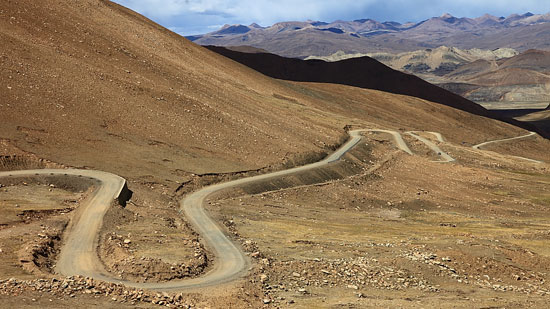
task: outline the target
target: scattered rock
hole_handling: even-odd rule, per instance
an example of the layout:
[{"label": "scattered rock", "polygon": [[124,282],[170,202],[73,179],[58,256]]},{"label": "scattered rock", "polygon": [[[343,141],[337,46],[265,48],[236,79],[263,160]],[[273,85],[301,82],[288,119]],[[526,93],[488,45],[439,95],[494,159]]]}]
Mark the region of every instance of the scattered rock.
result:
[{"label": "scattered rock", "polygon": [[251,254],[251,257],[256,258],[260,256],[260,252],[255,252]]},{"label": "scattered rock", "polygon": [[[11,295],[20,294],[23,290],[46,292],[61,298],[68,297],[74,298],[77,294],[104,295],[109,295],[111,301],[115,302],[128,303],[135,305],[139,302],[156,304],[172,308],[190,308],[194,306],[185,302],[182,293],[174,296],[167,293],[153,293],[145,290],[129,288],[122,285],[104,282],[78,276],[64,278],[61,280],[56,278],[48,279],[20,280],[13,278],[6,280],[0,280],[0,294],[7,295]],[[135,307],[143,307],[138,305]]]}]

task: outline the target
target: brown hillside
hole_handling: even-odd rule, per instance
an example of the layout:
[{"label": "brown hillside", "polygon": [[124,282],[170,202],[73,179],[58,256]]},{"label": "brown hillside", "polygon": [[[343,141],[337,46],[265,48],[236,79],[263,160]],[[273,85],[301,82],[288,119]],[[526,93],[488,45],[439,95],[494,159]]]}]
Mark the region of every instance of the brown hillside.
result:
[{"label": "brown hillside", "polygon": [[[463,76],[468,82],[483,85],[501,86],[516,85],[544,84],[550,82],[550,52],[538,50],[529,50],[511,58],[501,60],[497,68],[486,68],[485,72],[480,70],[478,75],[469,79]],[[463,71],[461,72],[454,72],[451,74],[459,76]]]},{"label": "brown hillside", "polygon": [[223,47],[208,46],[209,49],[234,60],[271,77],[285,80],[305,82],[314,82],[340,84],[411,96],[434,102],[480,116],[488,117],[504,121],[520,127],[539,132],[542,135],[548,137],[550,133],[536,128],[531,125],[508,118],[503,118],[488,111],[479,105],[447,90],[431,84],[413,75],[394,70],[369,57],[352,58],[334,62],[327,62],[320,60],[303,60],[292,58],[286,58],[276,55],[267,53],[245,53],[227,49]]},{"label": "brown hillside", "polygon": [[313,119],[305,112],[296,114],[293,103],[274,98],[273,93],[288,93],[287,89],[259,74],[194,44],[135,13],[109,1],[88,0],[82,1],[4,1],[0,13],[1,70],[0,137],[11,140],[17,147],[66,164],[112,170],[109,166],[128,167],[140,164],[152,173],[159,167],[200,173],[254,169],[282,160],[288,154],[321,150],[319,140],[329,143],[337,142],[343,131],[325,118]]},{"label": "brown hillside", "polygon": [[[325,97],[313,91],[297,91],[288,85],[271,79],[196,45],[135,13],[109,1],[89,0],[74,2],[49,0],[45,1],[4,1],[0,15],[0,38],[3,49],[1,57],[2,82],[0,110],[0,137],[19,149],[53,161],[75,166],[85,166],[116,172],[126,176],[148,177],[155,175],[178,179],[184,173],[225,172],[259,168],[279,163],[300,153],[327,151],[325,145],[337,143],[343,134],[342,128],[348,121],[313,107],[338,104],[343,98]],[[497,135],[514,135],[512,128],[495,124],[489,129],[485,120],[470,116],[466,125],[475,132],[456,132],[472,140]],[[396,108],[391,119],[401,119],[412,116]],[[423,122],[428,123],[433,119],[441,119],[441,115],[427,115]],[[356,100],[351,93],[347,98],[359,106],[366,103]],[[416,79],[405,76],[400,84]],[[385,105],[384,100],[370,103]]]},{"label": "brown hillside", "polygon": [[470,83],[486,86],[497,86],[520,85],[543,84],[550,82],[550,76],[546,74],[532,70],[517,68],[504,67],[500,69],[480,74],[472,78],[466,80]]},{"label": "brown hillside", "polygon": [[491,62],[484,60],[475,61],[461,66],[444,77],[451,80],[458,80],[493,84],[498,85],[531,84],[548,82],[548,74],[550,71],[550,52],[539,50],[529,50],[516,56],[500,60],[496,62]]},{"label": "brown hillside", "polygon": [[522,53],[503,62],[500,67],[505,68],[515,68],[528,69],[538,71],[546,72],[550,71],[550,52],[541,50],[529,50]]},{"label": "brown hillside", "polygon": [[480,59],[475,61],[461,66],[449,73],[445,77],[451,80],[457,79],[458,80],[464,80],[468,78],[477,76],[478,74],[487,72],[495,68],[496,64],[486,60]]},{"label": "brown hillside", "polygon": [[[250,268],[240,279],[194,290],[140,291],[90,278],[68,278],[54,272],[63,243],[75,228],[69,222],[88,210],[85,202],[99,196],[94,189],[79,192],[90,183],[69,178],[35,180],[3,178],[0,184],[0,302],[8,308],[148,308],[152,306],[198,308],[329,307],[406,307],[419,300],[431,307],[473,305],[513,307],[521,303],[544,307],[548,281],[547,270],[546,260],[539,261],[547,232],[547,165],[525,164],[505,155],[472,150],[472,145],[491,140],[519,136],[528,133],[512,125],[414,97],[337,84],[297,82],[273,79],[199,46],[108,0],[5,0],[0,7],[0,170],[67,166],[102,170],[124,176],[133,195],[124,208],[111,204],[97,236],[97,253],[110,277],[149,283],[195,278],[224,265],[178,208],[184,195],[207,185],[318,160],[346,137],[343,127],[441,131],[447,142],[438,144],[458,161],[447,164],[433,162],[439,155],[411,136],[403,134],[414,155],[397,150],[388,134],[367,134],[344,159],[314,171],[274,180],[272,184],[257,183],[207,198],[204,207],[221,229],[250,256]],[[549,141],[535,137],[504,151],[550,162]],[[415,79],[406,76],[401,79],[365,70],[363,76],[411,90]],[[300,185],[300,201],[292,201],[293,189],[247,197],[248,193]],[[501,293],[484,284],[515,284],[514,294]],[[523,246],[515,245],[512,236],[538,232]],[[527,274],[517,281],[518,266]],[[456,274],[472,283],[458,283]],[[495,262],[477,258],[496,256]],[[224,173],[268,167],[242,173]],[[411,261],[418,254],[429,257]],[[364,273],[366,282],[355,281]],[[478,274],[481,282],[466,274]]]},{"label": "brown hillside", "polygon": [[307,82],[317,82],[341,84],[405,95],[413,96],[435,102],[480,115],[488,115],[487,111],[482,107],[459,96],[430,84],[415,76],[394,70],[369,57],[353,58],[335,62],[327,62],[320,60],[304,60],[281,57],[275,54],[245,53],[227,49],[222,47],[208,46],[208,48],[271,77],[280,79]]},{"label": "brown hillside", "polygon": [[550,82],[550,52],[538,50],[529,50],[515,56],[492,62],[478,61],[463,65],[452,72],[437,79],[438,84],[446,89],[477,102],[499,102],[510,105],[511,109],[516,109],[525,104],[532,105],[534,109],[546,106],[549,99],[548,86]]}]

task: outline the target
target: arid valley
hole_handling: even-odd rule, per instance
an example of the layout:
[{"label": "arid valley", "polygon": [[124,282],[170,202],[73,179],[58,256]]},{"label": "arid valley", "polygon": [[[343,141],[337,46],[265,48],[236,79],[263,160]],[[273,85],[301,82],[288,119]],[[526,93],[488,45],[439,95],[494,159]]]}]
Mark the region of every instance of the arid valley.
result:
[{"label": "arid valley", "polygon": [[[0,6],[0,208],[0,303],[8,308],[548,308],[550,296],[550,113],[548,96],[550,58],[546,38],[550,23],[548,13],[460,19],[445,15],[414,24],[380,23],[370,20],[347,22],[281,22],[270,27],[229,25],[208,34],[185,37],[123,5],[133,1],[81,0],[4,0]],[[539,37],[536,42],[522,37],[527,32]]]}]

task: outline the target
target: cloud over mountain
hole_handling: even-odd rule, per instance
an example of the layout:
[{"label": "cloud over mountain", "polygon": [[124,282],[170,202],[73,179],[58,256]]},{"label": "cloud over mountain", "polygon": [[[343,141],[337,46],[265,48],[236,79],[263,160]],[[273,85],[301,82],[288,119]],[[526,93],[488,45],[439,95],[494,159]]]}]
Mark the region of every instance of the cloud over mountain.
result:
[{"label": "cloud over mountain", "polygon": [[431,0],[366,0],[362,1],[348,0],[335,1],[323,0],[314,1],[304,0],[283,0],[277,1],[257,0],[116,0],[115,1],[141,13],[170,28],[178,29],[182,34],[204,33],[210,31],[216,26],[226,24],[249,24],[255,22],[265,26],[284,20],[315,20],[332,21],[341,19],[348,20],[363,18],[370,18],[378,20],[393,20],[401,22],[418,21],[447,12],[455,16],[478,16],[488,13],[498,16],[507,16],[515,12],[522,12],[545,13],[550,11],[550,2],[538,0],[526,0],[522,1],[508,0],[493,1],[483,0],[443,0],[435,2]]}]

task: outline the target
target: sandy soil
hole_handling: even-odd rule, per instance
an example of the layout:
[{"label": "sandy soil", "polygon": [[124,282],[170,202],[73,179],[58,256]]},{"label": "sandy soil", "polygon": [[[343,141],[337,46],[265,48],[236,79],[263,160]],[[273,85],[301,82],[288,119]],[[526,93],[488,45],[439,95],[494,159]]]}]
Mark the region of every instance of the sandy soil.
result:
[{"label": "sandy soil", "polygon": [[139,188],[126,208],[118,207],[112,207],[107,215],[100,243],[100,255],[108,270],[116,274],[121,278],[142,282],[157,282],[194,277],[203,273],[209,267],[209,261],[204,248],[200,242],[198,237],[179,214],[177,210],[177,203],[164,194],[160,200],[151,203],[150,199],[146,197],[151,188],[143,185],[131,184],[132,188]]}]

